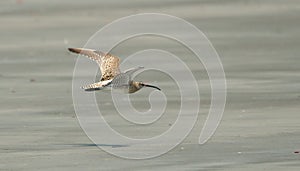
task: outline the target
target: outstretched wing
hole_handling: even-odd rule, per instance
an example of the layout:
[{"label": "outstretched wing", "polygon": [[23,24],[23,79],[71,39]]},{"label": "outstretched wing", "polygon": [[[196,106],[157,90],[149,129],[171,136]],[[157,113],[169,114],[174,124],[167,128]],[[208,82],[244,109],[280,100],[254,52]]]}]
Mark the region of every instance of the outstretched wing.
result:
[{"label": "outstretched wing", "polygon": [[79,54],[81,54],[98,63],[99,66],[101,71],[102,76],[100,81],[110,80],[120,73],[119,66],[120,59],[119,58],[108,53],[100,52],[102,51],[97,51],[92,49],[76,48],[68,48],[69,51]]},{"label": "outstretched wing", "polygon": [[132,68],[128,70],[123,73],[118,74],[112,81],[111,83],[112,87],[117,88],[125,87],[130,85],[130,81],[132,81],[132,75],[139,70],[145,68],[143,67],[138,67],[136,68]]},{"label": "outstretched wing", "polygon": [[111,81],[113,80],[104,80],[106,81],[102,81],[95,83],[80,87],[86,91],[93,91],[100,90],[111,84]]},{"label": "outstretched wing", "polygon": [[106,54],[103,58],[100,67],[102,75],[100,82],[101,81],[110,80],[112,79],[119,74],[120,74],[119,64],[120,60],[119,58],[114,56],[110,54]]},{"label": "outstretched wing", "polygon": [[132,75],[139,70],[143,69],[144,67],[143,66],[139,66],[139,67],[129,69],[124,72],[125,74],[129,76],[130,80],[132,76]]}]

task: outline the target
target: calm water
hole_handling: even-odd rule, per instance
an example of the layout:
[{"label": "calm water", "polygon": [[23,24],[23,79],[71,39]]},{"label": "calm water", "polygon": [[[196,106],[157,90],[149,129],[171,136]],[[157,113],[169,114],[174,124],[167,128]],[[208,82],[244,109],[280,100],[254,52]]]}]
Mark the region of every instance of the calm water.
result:
[{"label": "calm water", "polygon": [[[0,28],[1,43],[0,72],[1,114],[0,129],[0,170],[121,170],[148,170],[152,169],[165,170],[265,170],[296,170],[299,166],[299,156],[295,151],[299,150],[299,103],[300,97],[299,56],[299,28],[300,2],[291,0],[285,1],[209,1],[144,1],[132,3],[113,1],[109,2],[91,1],[57,1],[41,2],[36,0],[0,1],[0,20],[2,24]],[[198,137],[206,117],[210,103],[210,87],[207,74],[203,66],[197,63],[192,53],[176,42],[159,37],[141,37],[124,42],[111,51],[118,56],[127,56],[139,50],[150,48],[157,48],[169,51],[179,56],[192,70],[197,80],[201,97],[201,107],[195,127],[183,143],[165,155],[145,161],[125,160],[110,155],[96,147],[84,133],[77,121],[72,102],[72,77],[76,56],[70,55],[65,48],[71,46],[80,47],[84,45],[90,36],[103,26],[121,17],[143,12],[167,13],[184,19],[196,26],[206,34],[218,52],[224,67],[228,85],[227,103],[222,121],[213,138],[204,145],[198,145]],[[167,94],[168,104],[165,114],[157,123],[140,127],[123,120],[112,107],[108,94],[97,93],[96,97],[105,118],[114,129],[125,135],[135,138],[151,137],[169,129],[177,118],[179,95],[174,81],[167,75],[160,72],[151,71],[137,76],[137,80],[152,81],[163,88]],[[151,106],[147,102],[150,91],[144,90],[132,97],[133,104],[138,110],[145,111]],[[115,148],[123,147],[110,145]]]}]

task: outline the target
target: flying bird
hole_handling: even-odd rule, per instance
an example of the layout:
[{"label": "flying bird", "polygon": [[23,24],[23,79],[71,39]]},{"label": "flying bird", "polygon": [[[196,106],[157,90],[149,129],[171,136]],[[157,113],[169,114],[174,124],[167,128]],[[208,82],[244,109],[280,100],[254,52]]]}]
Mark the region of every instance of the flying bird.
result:
[{"label": "flying bird", "polygon": [[146,84],[142,82],[137,82],[132,80],[131,76],[137,71],[143,68],[144,67],[139,67],[130,69],[122,73],[119,68],[120,60],[121,59],[117,57],[108,53],[106,53],[99,51],[91,49],[77,48],[68,48],[69,51],[78,54],[80,54],[94,61],[99,65],[101,73],[101,77],[100,81],[92,84],[81,87],[86,91],[92,91],[101,90],[105,88],[112,88],[121,89],[125,90],[126,93],[134,93],[141,89],[141,88],[146,87],[155,88],[153,89],[162,90],[158,87],[153,85]]}]

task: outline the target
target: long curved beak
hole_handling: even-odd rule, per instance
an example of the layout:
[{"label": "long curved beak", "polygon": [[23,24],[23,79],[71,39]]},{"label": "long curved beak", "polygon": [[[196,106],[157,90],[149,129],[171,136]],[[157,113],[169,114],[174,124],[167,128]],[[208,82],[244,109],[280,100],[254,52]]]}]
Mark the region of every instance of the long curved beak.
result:
[{"label": "long curved beak", "polygon": [[160,91],[162,90],[158,87],[153,85],[145,84],[144,83],[142,84],[146,87],[149,87],[154,88]]}]

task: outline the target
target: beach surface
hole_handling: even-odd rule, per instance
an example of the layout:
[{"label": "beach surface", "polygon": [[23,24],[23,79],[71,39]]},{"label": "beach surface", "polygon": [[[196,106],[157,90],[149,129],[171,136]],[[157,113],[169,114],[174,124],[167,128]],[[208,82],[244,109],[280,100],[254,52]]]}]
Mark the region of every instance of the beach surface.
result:
[{"label": "beach surface", "polygon": [[[300,98],[300,21],[300,1],[294,0],[245,0],[239,1],[233,0],[219,1],[215,0],[159,1],[140,1],[128,3],[127,1],[107,1],[89,0],[85,1],[57,0],[50,1],[30,0],[5,0],[0,2],[0,96],[0,170],[114,170],[227,170],[236,171],[266,170],[279,171],[284,170],[295,171],[300,169],[300,110],[299,106]],[[201,97],[201,109],[194,128],[184,141],[171,151],[161,156],[145,160],[135,160],[123,159],[109,154],[99,148],[88,138],[78,122],[74,108],[72,97],[72,76],[77,57],[67,51],[67,47],[83,47],[89,38],[102,27],[119,18],[139,13],[163,13],[179,17],[193,24],[207,36],[218,53],[226,74],[227,86],[227,99],[224,114],[220,124],[212,138],[203,145],[198,145],[198,138],[209,109],[210,101],[210,89],[208,77],[204,68],[193,64],[193,60],[184,57],[186,52],[177,48],[178,44],[168,40],[150,38],[133,40],[123,44],[114,50],[117,55],[125,56],[146,48],[159,48],[172,51],[182,57],[195,74],[199,84]],[[97,92],[97,99],[105,105],[102,109],[104,117],[114,129],[125,135],[136,138],[153,137],[170,128],[176,119],[175,113],[178,108],[178,97],[171,92],[165,116],[158,124],[136,130],[136,126],[125,121],[111,108],[111,102],[105,100],[106,95]],[[143,103],[144,94],[149,95],[149,90],[141,90],[136,96],[138,100],[134,104],[137,108],[146,109],[150,106]],[[153,80],[165,90],[168,86],[168,77],[156,77],[149,73],[146,80]],[[123,148],[111,144],[111,148]]]}]

